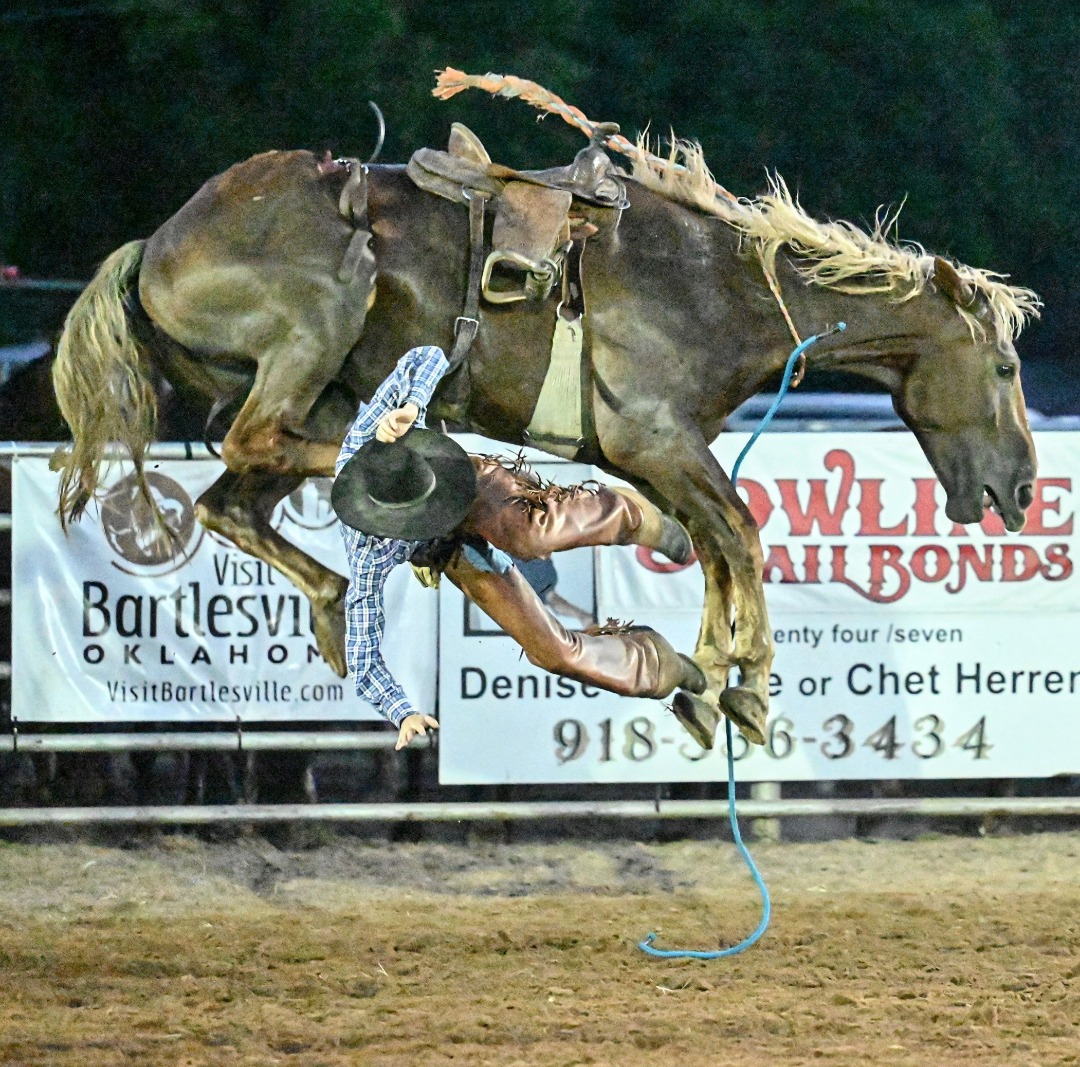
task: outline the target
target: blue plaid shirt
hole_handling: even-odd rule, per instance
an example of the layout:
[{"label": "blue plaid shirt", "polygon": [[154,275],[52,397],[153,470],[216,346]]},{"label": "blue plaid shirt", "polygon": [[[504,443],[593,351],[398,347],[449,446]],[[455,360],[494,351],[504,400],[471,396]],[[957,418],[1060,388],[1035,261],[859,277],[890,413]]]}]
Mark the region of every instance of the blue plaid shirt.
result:
[{"label": "blue plaid shirt", "polygon": [[[350,565],[350,577],[346,600],[346,659],[349,672],[355,678],[356,692],[398,728],[406,717],[416,712],[383,660],[381,650],[385,622],[384,589],[390,570],[408,560],[418,543],[371,536],[339,523]],[[425,427],[426,409],[436,386],[449,366],[442,350],[434,345],[414,348],[402,356],[391,375],[379,386],[370,402],[362,406],[344,441],[336,465],[336,473],[361,446],[374,438],[379,422],[387,414],[409,402],[416,404],[420,412],[414,426]]]}]

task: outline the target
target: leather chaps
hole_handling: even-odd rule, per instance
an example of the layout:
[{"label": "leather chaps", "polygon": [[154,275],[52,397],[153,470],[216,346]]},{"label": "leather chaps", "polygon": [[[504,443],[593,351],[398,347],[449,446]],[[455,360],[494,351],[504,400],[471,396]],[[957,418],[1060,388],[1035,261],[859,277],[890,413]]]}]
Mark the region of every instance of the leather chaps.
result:
[{"label": "leather chaps", "polygon": [[[446,577],[522,646],[528,660],[537,667],[620,695],[662,698],[681,686],[699,691],[704,680],[694,663],[676,652],[663,636],[648,627],[593,627],[583,631],[569,631],[545,605],[514,566],[503,571],[477,566],[460,547],[442,570]],[[520,559],[543,558],[554,552],[578,547],[634,543],[644,515],[638,504],[604,485],[583,485],[570,488],[544,484],[536,475],[518,465],[509,467],[492,457],[474,457],[478,478],[478,496],[459,532],[477,537]]]}]

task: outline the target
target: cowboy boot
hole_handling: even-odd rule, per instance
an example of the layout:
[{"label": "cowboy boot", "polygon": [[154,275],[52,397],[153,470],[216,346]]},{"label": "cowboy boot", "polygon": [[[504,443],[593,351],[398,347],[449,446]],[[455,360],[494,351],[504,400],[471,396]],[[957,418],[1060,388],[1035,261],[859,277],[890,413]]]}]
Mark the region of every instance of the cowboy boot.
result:
[{"label": "cowboy boot", "polygon": [[677,688],[700,692],[706,687],[706,677],[690,658],[678,654],[660,634],[646,627],[605,627],[584,631],[568,631],[543,604],[518,570],[512,566],[501,573],[490,567],[475,565],[461,548],[445,567],[445,576],[522,646],[528,660],[537,667],[620,695],[663,698]]},{"label": "cowboy boot", "polygon": [[604,485],[564,487],[543,484],[531,471],[507,466],[494,457],[472,457],[478,478],[477,496],[461,528],[462,533],[475,534],[520,559],[534,559],[572,548],[620,544],[638,544],[659,551],[676,563],[688,563],[693,551],[689,536],[677,521],[667,516],[634,489]]}]

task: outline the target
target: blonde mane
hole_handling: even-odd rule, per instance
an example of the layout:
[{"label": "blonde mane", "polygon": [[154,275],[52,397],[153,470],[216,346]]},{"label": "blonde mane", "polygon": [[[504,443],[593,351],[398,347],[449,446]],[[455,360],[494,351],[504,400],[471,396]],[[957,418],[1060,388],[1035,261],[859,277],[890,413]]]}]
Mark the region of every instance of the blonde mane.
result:
[{"label": "blonde mane", "polygon": [[[742,240],[757,249],[770,272],[781,249],[787,248],[799,273],[814,284],[852,294],[886,293],[903,302],[923,292],[934,274],[934,257],[918,244],[889,240],[899,213],[879,212],[869,233],[846,221],[819,221],[807,215],[780,176],[770,176],[768,191],[752,199],[733,197],[716,182],[705,161],[700,144],[673,139],[667,158],[660,157],[643,136],[639,140],[630,178],[669,199],[719,217],[739,233]],[[1012,341],[1030,318],[1038,317],[1041,301],[1032,290],[1007,284],[1001,274],[953,263],[961,279],[983,298],[998,341]],[[972,309],[956,306],[975,338],[986,336],[985,322]]]}]

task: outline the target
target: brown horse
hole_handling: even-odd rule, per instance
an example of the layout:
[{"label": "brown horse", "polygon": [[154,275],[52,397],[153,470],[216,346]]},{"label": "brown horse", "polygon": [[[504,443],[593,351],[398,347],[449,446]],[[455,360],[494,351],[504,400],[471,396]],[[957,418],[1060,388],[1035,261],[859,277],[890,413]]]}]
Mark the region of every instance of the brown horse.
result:
[{"label": "brown horse", "polygon": [[[610,208],[575,202],[572,212],[587,229],[582,447],[577,457],[636,485],[687,525],[704,571],[707,597],[695,656],[710,681],[704,698],[676,694],[679,716],[709,736],[720,708],[757,740],[764,725],[773,652],[762,585],[762,552],[752,517],[708,448],[728,414],[780,370],[793,343],[782,309],[803,336],[842,319],[849,325],[810,351],[810,366],[856,372],[886,387],[946,489],[950,519],[974,524],[992,504],[1011,531],[1021,529],[1037,472],[1013,341],[1039,300],[1000,277],[888,241],[886,221],[870,232],[809,218],[778,180],[765,196],[737,204],[719,197],[698,152],[685,148],[676,172],[642,165],[625,181],[626,200]],[[57,394],[76,441],[61,480],[61,519],[76,518],[96,489],[100,461],[109,442],[123,443],[138,463],[155,429],[148,369],[153,364],[179,389],[220,404],[244,400],[222,444],[227,470],[197,503],[201,521],[288,576],[310,597],[318,646],[330,667],[343,674],[342,601],[347,581],[288,544],[267,521],[275,504],[307,476],[331,474],[338,446],[360,399],[368,397],[404,350],[420,343],[451,349],[469,274],[469,212],[459,203],[420,190],[400,166],[343,169],[297,150],[257,155],[211,180],[149,239],[124,246],[107,260],[68,318],[56,366]],[[434,421],[451,410],[462,426],[512,444],[522,444],[550,362],[557,298],[482,306],[465,376],[446,379],[429,412]]]}]

